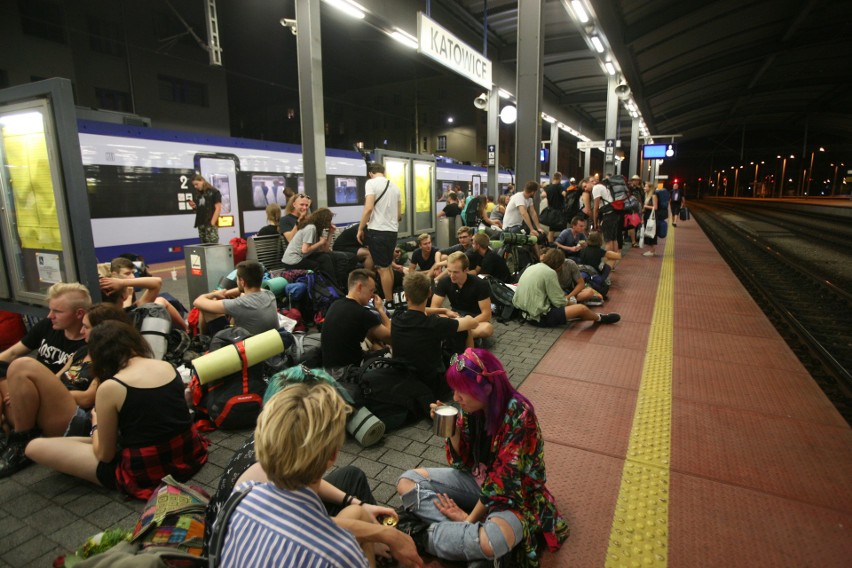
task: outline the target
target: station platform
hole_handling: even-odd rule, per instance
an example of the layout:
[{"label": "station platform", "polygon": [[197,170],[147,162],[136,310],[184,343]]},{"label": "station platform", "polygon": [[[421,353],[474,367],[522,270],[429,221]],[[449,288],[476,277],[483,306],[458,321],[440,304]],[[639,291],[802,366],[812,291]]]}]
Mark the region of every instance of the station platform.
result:
[{"label": "station platform", "polygon": [[[643,257],[640,249],[628,250],[614,275],[608,303],[595,311],[618,311],[623,317],[617,325],[574,324],[567,328],[545,329],[513,322],[496,324],[493,350],[503,362],[513,383],[535,404],[545,441],[548,484],[571,528],[571,535],[559,553],[544,555],[544,567],[657,566],[847,566],[852,554],[852,432],[723,261],[694,220],[670,229],[669,238],[660,240],[657,257]],[[56,556],[74,551],[87,537],[111,527],[133,528],[144,504],[35,464],[0,482],[0,567],[50,566]],[[388,434],[379,444],[365,449],[347,438],[336,465],[356,465],[366,473],[377,501],[395,507],[401,505],[393,485],[406,468],[446,466],[442,440],[432,436],[430,423],[426,420]],[[191,482],[212,494],[234,450],[242,444],[249,432],[210,432],[210,460]],[[164,288],[189,306],[182,263],[165,263],[150,268],[164,279]]]}]

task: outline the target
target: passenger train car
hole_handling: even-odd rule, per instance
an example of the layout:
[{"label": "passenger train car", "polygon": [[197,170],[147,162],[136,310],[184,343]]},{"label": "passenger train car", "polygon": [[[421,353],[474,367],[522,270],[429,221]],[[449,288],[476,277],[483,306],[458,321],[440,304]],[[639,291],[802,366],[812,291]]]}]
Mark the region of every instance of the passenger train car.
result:
[{"label": "passenger train car", "polygon": [[[284,188],[305,192],[300,145],[296,145],[79,120],[78,127],[82,158],[86,176],[93,234],[98,260],[102,262],[127,252],[143,255],[149,263],[183,259],[183,245],[198,242],[197,230],[193,228],[194,211],[186,204],[192,193],[191,178],[197,171],[222,192],[220,243],[228,243],[232,237],[253,235],[266,223],[265,208],[270,203],[285,205]],[[361,154],[355,151],[328,149],[326,155],[328,205],[335,213],[335,224],[342,226],[359,221],[363,206],[366,166]],[[434,181],[430,184],[432,227],[448,191],[454,189],[485,193],[487,176],[486,169],[438,162]],[[417,203],[417,212],[421,211],[423,195],[418,202],[412,188],[408,188],[407,203]],[[513,180],[508,172],[500,172],[498,182],[501,190]]]}]

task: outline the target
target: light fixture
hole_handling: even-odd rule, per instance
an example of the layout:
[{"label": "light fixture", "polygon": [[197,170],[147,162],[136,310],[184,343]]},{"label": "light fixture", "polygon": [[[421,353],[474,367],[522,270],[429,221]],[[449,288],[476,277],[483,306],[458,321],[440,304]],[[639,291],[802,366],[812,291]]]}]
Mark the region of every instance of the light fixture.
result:
[{"label": "light fixture", "polygon": [[364,19],[365,17],[366,8],[351,0],[324,0],[327,4],[356,19]]},{"label": "light fixture", "polygon": [[418,49],[419,45],[418,44],[417,38],[406,32],[398,28],[394,28],[394,30],[388,35],[392,38],[401,44],[409,48],[414,49]]},{"label": "light fixture", "polygon": [[517,108],[513,105],[505,105],[500,112],[500,120],[505,124],[512,124],[516,122],[517,116]]},{"label": "light fixture", "polygon": [[605,66],[606,70],[609,74],[614,76],[616,74],[616,70],[612,62],[608,61],[606,63],[605,61]]},{"label": "light fixture", "polygon": [[284,27],[288,28],[294,36],[297,35],[297,21],[293,19],[281,18],[279,23]]},{"label": "light fixture", "polygon": [[447,120],[447,122],[451,124],[454,123],[454,118],[452,117],[448,117]]},{"label": "light fixture", "polygon": [[499,87],[498,94],[501,98],[508,99],[512,98],[514,96],[509,92],[504,89],[500,88]]},{"label": "light fixture", "polygon": [[578,20],[582,23],[586,23],[589,21],[589,17],[581,0],[572,0],[572,6],[575,14]]},{"label": "light fixture", "polygon": [[552,124],[556,122],[556,119],[545,113],[541,113],[542,118],[547,122]]},{"label": "light fixture", "polygon": [[602,42],[601,41],[599,36],[595,35],[591,36],[591,42],[598,53],[604,53],[605,49]]}]

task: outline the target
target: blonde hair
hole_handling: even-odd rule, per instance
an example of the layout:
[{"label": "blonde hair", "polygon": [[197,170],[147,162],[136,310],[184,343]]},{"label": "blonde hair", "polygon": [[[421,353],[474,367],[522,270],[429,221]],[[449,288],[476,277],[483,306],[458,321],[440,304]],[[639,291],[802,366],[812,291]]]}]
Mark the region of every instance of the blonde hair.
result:
[{"label": "blonde hair", "polygon": [[321,479],[331,461],[336,455],[344,441],[346,419],[351,410],[333,387],[325,383],[308,384],[298,383],[287,387],[267,401],[258,419],[255,431],[255,447],[258,460],[270,480],[279,488],[293,490],[309,485]]},{"label": "blonde hair", "polygon": [[421,233],[417,238],[418,242],[421,243],[428,239],[431,239],[431,236],[427,233]]},{"label": "blonde hair", "polygon": [[273,222],[277,225],[280,220],[281,216],[281,207],[276,203],[271,204],[267,205],[265,212],[266,212],[266,217],[268,222]]},{"label": "blonde hair", "polygon": [[457,251],[450,254],[448,258],[447,265],[457,262],[461,262],[462,266],[462,269],[466,271],[469,267],[469,260],[466,254],[460,251]]},{"label": "blonde hair", "polygon": [[72,296],[68,300],[70,308],[74,310],[82,308],[88,310],[92,304],[91,296],[89,290],[83,285],[74,281],[73,283],[57,283],[52,285],[47,291],[48,299],[51,300],[68,295]]}]

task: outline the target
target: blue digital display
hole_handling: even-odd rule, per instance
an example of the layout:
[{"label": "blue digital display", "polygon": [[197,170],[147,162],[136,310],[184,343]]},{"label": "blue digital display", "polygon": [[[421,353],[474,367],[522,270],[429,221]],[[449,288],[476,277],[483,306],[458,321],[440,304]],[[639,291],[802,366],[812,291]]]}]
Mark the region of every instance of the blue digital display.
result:
[{"label": "blue digital display", "polygon": [[675,153],[673,144],[645,144],[643,147],[643,159],[665,159],[674,157]]}]

